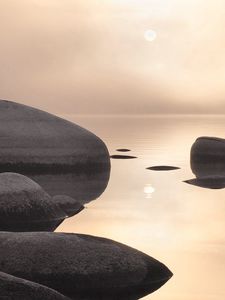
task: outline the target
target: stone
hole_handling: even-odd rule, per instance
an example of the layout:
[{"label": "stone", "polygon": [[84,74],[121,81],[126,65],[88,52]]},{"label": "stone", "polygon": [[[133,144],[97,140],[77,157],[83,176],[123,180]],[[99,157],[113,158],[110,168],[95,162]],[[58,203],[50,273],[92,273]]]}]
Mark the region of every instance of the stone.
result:
[{"label": "stone", "polygon": [[133,159],[138,158],[136,156],[122,155],[111,155],[110,157],[114,159]]},{"label": "stone", "polygon": [[116,151],[121,152],[128,152],[132,150],[125,148],[119,148],[121,149],[116,149]]},{"label": "stone", "polygon": [[180,169],[179,167],[171,166],[167,166],[163,165],[161,166],[154,166],[146,168],[146,169],[150,170],[159,171],[167,171]]},{"label": "stone", "polygon": [[190,159],[192,172],[198,177],[205,177],[224,176],[225,178],[225,139],[214,137],[199,137],[192,146],[191,151]]},{"label": "stone", "polygon": [[109,300],[114,299],[138,299],[158,289],[170,279],[172,275],[171,271],[163,264],[151,257],[137,250],[117,242],[108,239],[81,234],[40,232],[24,233],[0,232],[0,271],[47,286],[73,299],[105,299]]},{"label": "stone", "polygon": [[186,183],[205,188],[214,189],[220,189],[225,188],[225,139],[214,137],[198,137],[192,146],[191,150],[190,159],[190,163],[192,171],[195,174],[196,178],[185,180]]},{"label": "stone", "polygon": [[0,299],[3,300],[68,300],[70,299],[66,297],[59,293],[54,290],[42,285],[26,280],[17,277],[4,273],[0,272]]},{"label": "stone", "polygon": [[81,210],[84,207],[66,196],[57,196],[54,200],[35,182],[29,178],[20,174],[7,172],[5,173],[0,173],[0,231],[53,231],[66,218],[75,214]]},{"label": "stone", "polygon": [[79,202],[69,196],[65,195],[55,195],[57,196],[53,196],[52,199],[54,203],[55,206],[55,204],[59,207],[66,213],[68,217],[74,216],[75,215],[82,211],[84,208],[84,206]]},{"label": "stone", "polygon": [[24,172],[48,172],[52,173],[57,172],[79,171],[97,169],[103,166],[110,166],[110,161],[108,151],[102,140],[92,133],[82,127],[46,112],[24,105],[15,102],[0,100],[0,171]]}]

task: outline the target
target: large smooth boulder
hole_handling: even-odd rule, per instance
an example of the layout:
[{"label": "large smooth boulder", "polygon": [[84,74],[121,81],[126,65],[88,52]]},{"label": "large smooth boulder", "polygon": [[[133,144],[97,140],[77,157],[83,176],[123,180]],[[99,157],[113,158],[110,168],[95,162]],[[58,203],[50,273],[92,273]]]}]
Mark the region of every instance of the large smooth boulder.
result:
[{"label": "large smooth boulder", "polygon": [[23,171],[46,172],[61,172],[97,169],[105,165],[110,166],[110,161],[108,151],[105,145],[97,136],[85,129],[73,123],[43,111],[24,105],[9,101],[0,100],[0,170],[4,171],[25,172]]},{"label": "large smooth boulder", "polygon": [[0,174],[0,231],[53,231],[66,218],[75,214],[83,209],[82,205],[73,199],[72,199],[67,196],[57,196],[56,199],[49,196],[38,184],[27,177],[20,174],[7,172]]},{"label": "large smooth boulder", "polygon": [[73,299],[108,299],[137,299],[156,290],[164,284],[172,275],[169,269],[163,264],[151,257],[139,251],[124,245],[108,239],[81,234],[36,232],[32,233],[18,233],[0,232],[0,271],[45,285]]},{"label": "large smooth boulder", "polygon": [[4,273],[0,272],[0,299],[5,300],[68,300],[70,299],[60,294],[54,290],[39,284],[26,280],[17,277]]}]

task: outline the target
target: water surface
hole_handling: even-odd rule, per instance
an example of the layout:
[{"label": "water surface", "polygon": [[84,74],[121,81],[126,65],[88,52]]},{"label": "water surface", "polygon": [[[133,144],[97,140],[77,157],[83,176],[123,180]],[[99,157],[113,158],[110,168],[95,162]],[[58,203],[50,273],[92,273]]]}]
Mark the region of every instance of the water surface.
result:
[{"label": "water surface", "polygon": [[[107,145],[111,155],[118,154],[116,149],[121,148],[132,149],[128,154],[139,157],[133,160],[111,160],[112,165],[111,174],[108,186],[105,191],[97,200],[90,202],[80,214],[63,222],[56,231],[61,231],[85,233],[110,238],[134,247],[158,259],[167,265],[174,274],[173,278],[164,286],[153,294],[142,299],[163,300],[220,300],[225,299],[224,279],[225,275],[225,189],[215,190],[206,189],[184,183],[183,181],[194,177],[190,168],[190,147],[198,136],[212,136],[225,137],[225,116],[160,116],[108,117],[72,116],[63,116],[89,129],[103,139]],[[157,172],[146,170],[147,167],[156,165],[170,165],[179,167],[182,169],[166,172]]]}]

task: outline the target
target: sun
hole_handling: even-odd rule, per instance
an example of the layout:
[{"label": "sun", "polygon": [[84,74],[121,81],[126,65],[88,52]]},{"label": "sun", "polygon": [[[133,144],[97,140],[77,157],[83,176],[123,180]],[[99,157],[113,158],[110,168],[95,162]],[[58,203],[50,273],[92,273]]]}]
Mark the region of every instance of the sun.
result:
[{"label": "sun", "polygon": [[157,38],[157,34],[156,31],[152,30],[146,30],[144,33],[144,37],[146,41],[151,42],[152,42]]}]

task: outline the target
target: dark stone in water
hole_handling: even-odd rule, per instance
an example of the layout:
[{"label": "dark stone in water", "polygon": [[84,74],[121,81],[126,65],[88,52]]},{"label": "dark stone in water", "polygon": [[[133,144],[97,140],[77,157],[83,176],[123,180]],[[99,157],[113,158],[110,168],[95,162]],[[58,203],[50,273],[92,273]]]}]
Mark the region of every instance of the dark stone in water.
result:
[{"label": "dark stone in water", "polygon": [[199,178],[201,177],[191,179],[189,180],[185,180],[184,182],[189,184],[205,188],[214,189],[220,189],[225,188],[225,177],[215,176],[213,177],[205,177]]},{"label": "dark stone in water", "polygon": [[122,148],[121,149],[117,149],[116,151],[121,152],[127,152],[132,151],[130,149]]},{"label": "dark stone in water", "polygon": [[195,174],[196,178],[184,181],[184,182],[201,187],[205,188],[216,189],[220,189],[225,187],[225,139],[218,138],[214,137],[199,137],[192,146],[191,150],[190,161],[192,172]]},{"label": "dark stone in water", "polygon": [[190,156],[191,164],[191,168],[193,173],[198,177],[205,177],[224,176],[225,178],[225,139],[218,138],[212,137],[199,137],[192,146],[191,151],[191,158]]},{"label": "dark stone in water", "polygon": [[24,105],[9,101],[0,100],[0,171],[3,172],[9,171],[18,173],[25,172],[53,173],[64,172],[82,171],[102,169],[102,166],[110,167],[109,153],[104,143],[96,136],[87,130],[73,123],[43,111]]},{"label": "dark stone in water", "polygon": [[133,159],[138,158],[134,156],[122,155],[111,155],[110,157],[114,159]]},{"label": "dark stone in water", "polygon": [[108,239],[86,235],[65,233],[50,233],[42,232],[24,233],[0,232],[0,271],[45,285],[65,295],[74,299],[103,299],[111,300],[114,299],[137,299],[157,290],[171,278],[172,274],[166,266],[153,258],[139,251],[124,245]]},{"label": "dark stone in water", "polygon": [[54,231],[64,219],[77,213],[83,209],[83,206],[77,201],[66,196],[58,196],[52,199],[38,184],[27,177],[20,174],[12,173],[0,173],[0,231]]},{"label": "dark stone in water", "polygon": [[154,166],[146,168],[146,169],[150,170],[159,171],[167,171],[180,169],[179,167],[162,165],[163,166]]},{"label": "dark stone in water", "polygon": [[56,291],[45,286],[26,280],[7,274],[0,272],[0,299],[3,300],[68,300],[70,299],[60,294]]}]

